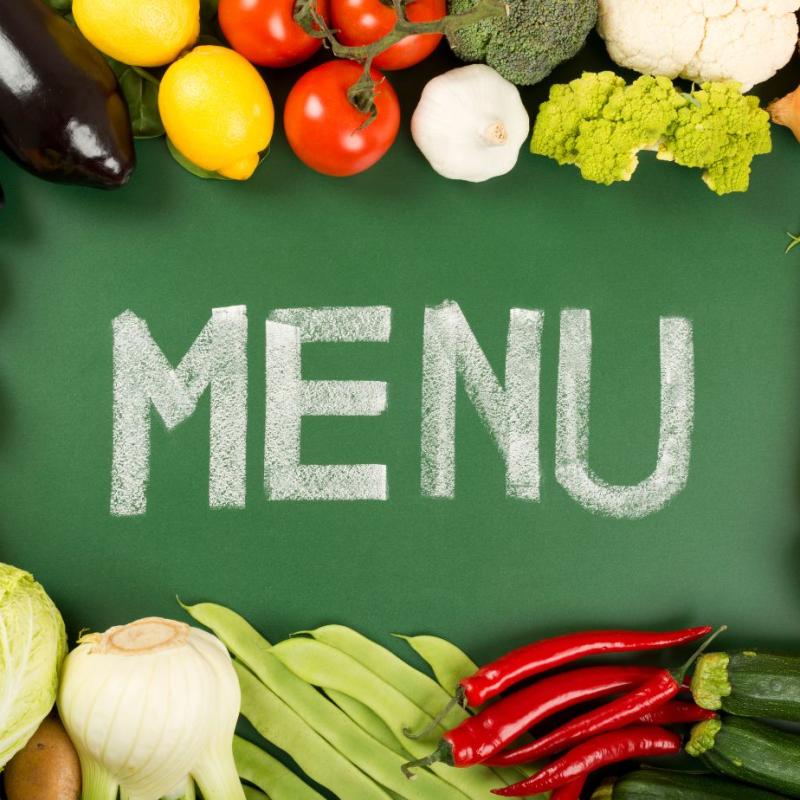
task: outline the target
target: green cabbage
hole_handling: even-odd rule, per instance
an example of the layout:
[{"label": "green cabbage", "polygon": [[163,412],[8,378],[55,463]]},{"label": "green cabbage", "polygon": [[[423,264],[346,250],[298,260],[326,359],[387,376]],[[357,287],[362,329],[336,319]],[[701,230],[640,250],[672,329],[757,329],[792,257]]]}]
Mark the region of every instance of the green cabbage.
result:
[{"label": "green cabbage", "polygon": [[30,574],[12,566],[0,563],[0,771],[16,752],[23,748],[54,704],[58,683],[58,672],[66,651],[66,638],[64,626],[60,613],[42,587]]}]

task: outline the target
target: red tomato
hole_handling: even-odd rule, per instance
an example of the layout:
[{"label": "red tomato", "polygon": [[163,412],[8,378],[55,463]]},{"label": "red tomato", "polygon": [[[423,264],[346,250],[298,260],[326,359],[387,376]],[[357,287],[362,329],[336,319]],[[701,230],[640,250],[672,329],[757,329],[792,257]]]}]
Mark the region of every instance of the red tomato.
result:
[{"label": "red tomato", "polygon": [[[333,28],[339,31],[338,37],[343,44],[359,46],[372,43],[391,31],[396,21],[396,15],[392,7],[378,0],[331,0],[331,18]],[[443,37],[438,34],[409,35],[379,55],[373,62],[375,67],[385,70],[401,69],[417,64],[431,54]],[[446,0],[411,0],[406,6],[407,18],[413,22],[422,22],[440,19],[446,14]]]},{"label": "red tomato", "polygon": [[[220,25],[226,38],[233,48],[251,62],[265,67],[289,67],[310,58],[322,46],[322,40],[308,35],[293,19],[294,0],[219,0],[218,16]],[[317,9],[322,16],[326,17],[328,12],[328,0],[317,0]]]},{"label": "red tomato", "polygon": [[349,102],[347,91],[362,75],[362,66],[354,62],[338,59],[315,67],[300,78],[290,91],[284,108],[284,126],[289,143],[297,156],[310,167],[321,173],[334,176],[348,176],[364,171],[379,161],[392,145],[399,130],[400,118],[399,104],[395,91],[379,72],[373,70],[372,77],[381,82],[376,91],[377,116],[368,126],[362,127],[366,117]]}]

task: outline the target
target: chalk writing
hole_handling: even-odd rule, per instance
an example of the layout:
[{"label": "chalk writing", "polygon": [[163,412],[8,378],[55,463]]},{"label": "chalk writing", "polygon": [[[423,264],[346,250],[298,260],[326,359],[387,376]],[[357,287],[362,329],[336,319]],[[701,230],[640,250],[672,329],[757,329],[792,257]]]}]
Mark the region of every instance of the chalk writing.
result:
[{"label": "chalk writing", "polygon": [[388,342],[391,328],[391,310],[387,307],[359,308],[284,309],[273,312],[266,324],[266,385],[265,486],[268,497],[277,500],[385,500],[387,496],[386,466],[381,464],[341,465],[300,465],[300,436],[302,416],[378,416],[386,409],[387,383],[378,381],[301,381],[301,344],[305,342],[354,342],[359,341]]},{"label": "chalk writing", "polygon": [[143,514],[146,509],[146,489],[149,477],[151,406],[158,412],[168,430],[172,429],[192,414],[201,395],[210,386],[211,397],[210,432],[209,503],[211,507],[244,507],[247,415],[247,319],[244,305],[213,310],[212,317],[176,369],[172,368],[161,350],[152,339],[147,323],[128,310],[113,321],[114,345],[113,453],[112,468],[111,513],[122,516]]},{"label": "chalk writing", "polygon": [[501,387],[458,305],[447,301],[439,307],[426,309],[424,331],[422,400],[422,455],[421,486],[423,495],[453,498],[455,491],[455,420],[457,375],[461,374],[468,397],[495,440],[506,462],[506,483],[509,496],[535,501],[539,499],[539,382],[543,312],[512,309],[509,322],[505,373],[506,388]]},{"label": "chalk writing", "polygon": [[[246,499],[247,369],[247,319],[244,305],[217,309],[175,369],[151,336],[147,323],[130,310],[113,320],[113,449],[111,475],[111,514],[132,517],[146,513],[150,467],[151,415],[155,410],[169,431],[191,415],[206,388],[210,391],[209,505],[213,508],[244,508]],[[421,494],[436,499],[456,496],[456,398],[459,378],[468,398],[505,461],[507,496],[530,502],[540,502],[540,370],[544,311],[513,308],[509,316],[503,384],[496,376],[458,304],[449,301],[425,310],[422,353]],[[301,379],[302,344],[314,342],[390,342],[392,310],[385,306],[275,309],[266,321],[266,397],[264,487],[267,500],[323,501],[388,500],[389,492],[386,464],[346,464],[318,465],[301,463],[301,421],[304,416],[379,416],[387,409],[387,384],[383,381],[318,381]],[[606,483],[589,466],[589,419],[592,339],[590,311],[569,308],[561,313],[555,465],[556,479],[577,502],[590,511],[618,518],[638,518],[659,510],[685,487],[689,474],[694,408],[693,328],[686,318],[668,317],[660,319],[660,425],[656,467],[649,476],[633,486]]]},{"label": "chalk writing", "polygon": [[592,472],[588,464],[591,351],[590,314],[585,310],[564,310],[561,317],[556,450],[556,478],[569,494],[588,509],[615,517],[639,518],[659,509],[685,487],[689,471],[691,437],[694,413],[694,368],[691,324],[683,318],[662,318],[660,322],[661,398],[660,429],[657,464],[650,476],[636,485],[622,486],[608,484]]}]

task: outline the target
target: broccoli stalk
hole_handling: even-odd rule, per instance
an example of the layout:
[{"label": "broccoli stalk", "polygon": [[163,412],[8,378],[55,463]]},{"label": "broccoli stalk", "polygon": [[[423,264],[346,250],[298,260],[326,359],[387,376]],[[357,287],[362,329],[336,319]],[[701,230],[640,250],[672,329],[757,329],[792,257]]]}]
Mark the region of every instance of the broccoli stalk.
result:
[{"label": "broccoli stalk", "polygon": [[568,84],[552,86],[548,101],[542,104],[534,127],[531,152],[555,159],[559,164],[576,164],[585,179],[604,184],[630,179],[638,165],[638,153],[642,150],[656,150],[659,159],[702,169],[704,182],[719,195],[748,189],[751,162],[754,156],[771,150],[769,118],[756,97],[742,95],[738,84],[727,82],[708,83],[688,94],[678,91],[669,78],[642,76],[630,85],[612,72],[588,73]]},{"label": "broccoli stalk", "polygon": [[[459,58],[468,62],[485,62],[508,80],[519,85],[537,84],[560,63],[574,56],[582,47],[597,21],[598,11],[598,0],[508,0],[508,14],[505,18],[495,17],[448,32],[447,36],[450,46]],[[477,0],[448,0],[449,14],[463,14],[474,6]]]}]

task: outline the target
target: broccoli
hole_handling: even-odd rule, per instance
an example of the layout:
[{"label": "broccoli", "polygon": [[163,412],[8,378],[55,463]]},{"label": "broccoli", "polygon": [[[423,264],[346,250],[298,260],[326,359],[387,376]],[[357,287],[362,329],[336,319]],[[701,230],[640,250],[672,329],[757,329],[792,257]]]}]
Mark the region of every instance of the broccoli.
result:
[{"label": "broccoli", "polygon": [[[448,42],[457,56],[466,62],[485,62],[510,81],[519,85],[535,84],[545,77],[560,63],[570,58],[580,50],[597,20],[597,0],[508,0],[509,14],[507,18],[493,18],[460,28],[448,34]],[[477,0],[448,0],[449,12],[455,14],[466,12],[476,4]]]},{"label": "broccoli", "polygon": [[604,184],[630,179],[638,165],[638,152],[645,149],[656,150],[659,158],[685,166],[704,168],[703,180],[719,195],[748,189],[751,158],[771,150],[769,118],[756,97],[742,95],[738,84],[730,82],[708,83],[688,95],[679,91],[667,77],[642,76],[630,85],[612,72],[588,73],[568,84],[552,86],[548,101],[542,104],[534,126],[531,151],[555,159],[558,164],[575,164],[585,179]]}]

